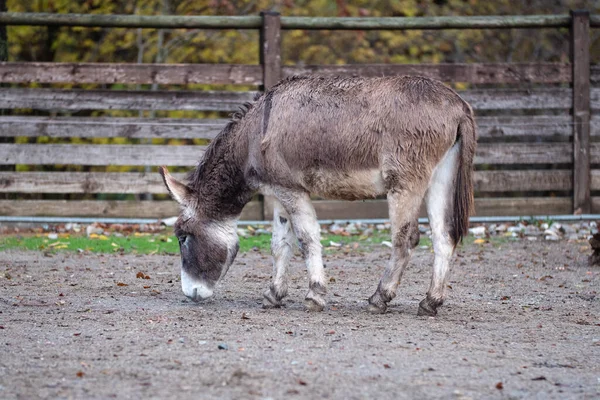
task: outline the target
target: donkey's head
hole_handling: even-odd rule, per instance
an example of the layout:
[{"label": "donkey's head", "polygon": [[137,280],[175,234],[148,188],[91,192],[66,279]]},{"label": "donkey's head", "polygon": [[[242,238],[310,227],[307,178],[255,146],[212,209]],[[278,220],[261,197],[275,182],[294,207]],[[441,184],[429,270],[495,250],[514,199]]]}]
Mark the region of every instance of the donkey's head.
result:
[{"label": "donkey's head", "polygon": [[181,277],[182,289],[185,295],[195,301],[203,300],[212,296],[215,285],[220,278],[225,275],[236,256],[239,246],[235,220],[228,221],[210,220],[203,213],[202,200],[194,190],[173,178],[165,167],[160,167],[159,171],[167,188],[174,200],[178,202],[181,207],[181,213],[174,226],[174,232],[179,241],[182,262],[181,269]]}]

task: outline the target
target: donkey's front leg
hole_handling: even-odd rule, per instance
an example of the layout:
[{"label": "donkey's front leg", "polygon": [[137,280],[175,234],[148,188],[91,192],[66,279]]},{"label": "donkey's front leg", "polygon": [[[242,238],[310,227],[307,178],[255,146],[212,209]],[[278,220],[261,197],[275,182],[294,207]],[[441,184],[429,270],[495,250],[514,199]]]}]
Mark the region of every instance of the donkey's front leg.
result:
[{"label": "donkey's front leg", "polygon": [[273,230],[271,244],[271,250],[273,258],[273,282],[264,293],[263,308],[278,307],[282,306],[282,299],[287,296],[288,288],[287,268],[292,255],[296,241],[291,225],[290,217],[279,202],[274,199],[274,209]]},{"label": "donkey's front leg", "polygon": [[396,295],[396,291],[398,287],[404,270],[410,258],[411,249],[417,245],[413,242],[419,238],[415,236],[415,229],[418,233],[418,228],[417,219],[422,197],[409,192],[400,193],[390,192],[388,196],[389,212],[391,221],[392,239],[392,255],[378,286],[376,291],[369,299],[369,311],[373,313],[384,313],[387,309],[387,305]]},{"label": "donkey's front leg", "polygon": [[309,311],[322,311],[326,305],[325,296],[326,292],[325,279],[322,258],[322,247],[320,241],[320,229],[314,208],[310,200],[309,194],[304,192],[280,192],[277,197],[288,212],[291,218],[293,228],[299,243],[301,253],[305,261],[309,277],[309,290],[305,298],[305,305]]}]

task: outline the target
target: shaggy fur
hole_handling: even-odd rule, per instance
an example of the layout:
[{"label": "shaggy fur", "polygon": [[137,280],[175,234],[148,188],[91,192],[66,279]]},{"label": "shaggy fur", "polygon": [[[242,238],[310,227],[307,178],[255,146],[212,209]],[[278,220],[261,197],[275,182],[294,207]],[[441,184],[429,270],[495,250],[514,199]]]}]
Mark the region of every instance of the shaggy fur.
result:
[{"label": "shaggy fur", "polygon": [[[475,124],[471,107],[451,89],[439,82],[421,77],[356,78],[304,76],[285,79],[239,112],[209,146],[202,161],[189,175],[187,189],[181,192],[194,199],[187,204],[197,224],[203,221],[231,221],[237,218],[245,205],[256,192],[276,196],[289,216],[295,234],[302,242],[309,271],[314,269],[316,279],[320,279],[320,245],[313,241],[314,209],[305,203],[309,193],[330,199],[355,200],[373,198],[385,194],[396,202],[398,207],[394,245],[403,247],[411,235],[418,208],[433,179],[443,179],[435,186],[443,188],[442,199],[431,202],[446,209],[434,213],[443,216],[440,237],[450,237],[452,249],[466,233],[473,206],[472,168],[476,142]],[[389,276],[399,277],[409,255],[405,250],[397,250],[396,271]],[[458,150],[456,159],[448,156],[453,148]],[[320,288],[321,282],[311,281],[312,288]],[[447,271],[446,264],[440,263],[440,270]],[[316,298],[325,290],[314,290]],[[445,170],[434,172],[442,163]],[[439,250],[445,259],[447,250]],[[404,214],[399,212],[410,203]],[[395,287],[393,282],[384,287]]]}]

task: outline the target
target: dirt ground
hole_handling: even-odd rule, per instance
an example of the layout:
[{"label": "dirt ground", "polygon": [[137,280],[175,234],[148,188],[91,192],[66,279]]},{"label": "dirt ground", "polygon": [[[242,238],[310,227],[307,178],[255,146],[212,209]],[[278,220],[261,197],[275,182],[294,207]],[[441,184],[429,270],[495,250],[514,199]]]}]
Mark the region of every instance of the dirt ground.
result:
[{"label": "dirt ground", "polygon": [[[270,259],[267,253],[251,252],[240,255],[210,302],[198,304],[187,301],[181,293],[178,276],[179,258],[175,256],[98,255],[9,251],[0,254],[0,399],[64,398],[259,399],[303,399],[534,398],[538,399],[597,398],[600,394],[600,269],[587,267],[586,243],[520,241],[498,247],[473,245],[461,249],[454,263],[448,299],[436,318],[416,317],[417,307],[428,285],[433,255],[427,249],[416,249],[398,294],[385,315],[370,315],[366,310],[366,299],[373,293],[390,252],[384,247],[326,254],[326,270],[330,279],[328,308],[322,313],[305,313],[301,301],[307,289],[306,273],[298,256],[293,260],[291,292],[284,309],[262,310],[261,294],[270,281]],[[140,272],[149,279],[135,277]]]}]

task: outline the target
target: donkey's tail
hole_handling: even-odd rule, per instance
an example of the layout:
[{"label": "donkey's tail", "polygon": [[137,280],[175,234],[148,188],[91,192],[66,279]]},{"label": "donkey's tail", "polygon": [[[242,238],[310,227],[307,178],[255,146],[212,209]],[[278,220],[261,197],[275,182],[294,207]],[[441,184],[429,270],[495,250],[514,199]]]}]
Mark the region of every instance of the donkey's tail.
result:
[{"label": "donkey's tail", "polygon": [[460,146],[455,180],[453,202],[454,212],[451,213],[452,217],[450,231],[451,238],[455,246],[459,243],[466,234],[469,226],[469,217],[474,210],[473,183],[472,177],[473,173],[473,162],[477,141],[475,124],[472,109],[465,103],[465,113],[458,127],[457,138],[457,145]]}]

